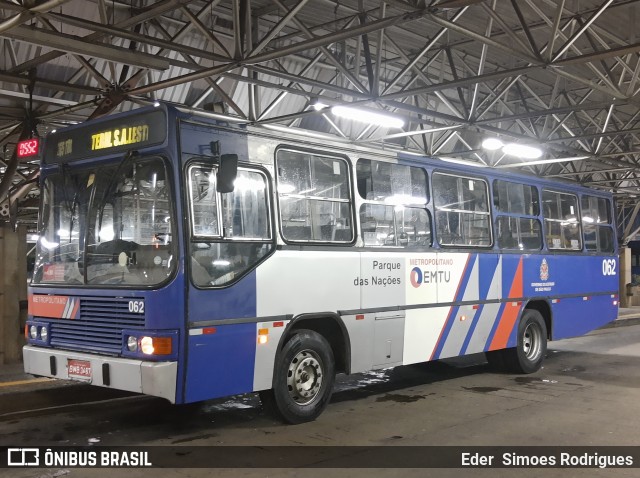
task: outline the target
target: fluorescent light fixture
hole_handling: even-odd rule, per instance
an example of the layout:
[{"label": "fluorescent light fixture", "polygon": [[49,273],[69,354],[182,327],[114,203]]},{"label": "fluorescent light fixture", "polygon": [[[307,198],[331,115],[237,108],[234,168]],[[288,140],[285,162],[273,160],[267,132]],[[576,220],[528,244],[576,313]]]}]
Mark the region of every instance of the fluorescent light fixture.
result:
[{"label": "fluorescent light fixture", "polygon": [[402,119],[392,116],[386,114],[378,113],[369,110],[365,110],[344,106],[335,106],[331,108],[331,112],[336,116],[355,121],[384,127],[397,128],[404,126],[404,122]]},{"label": "fluorescent light fixture", "polygon": [[479,167],[484,168],[482,167],[487,167],[487,165],[480,163],[472,161],[455,158],[445,157],[439,157],[441,160],[452,163],[459,164],[467,166]]},{"label": "fluorescent light fixture", "polygon": [[[454,126],[447,126],[430,128],[417,130],[398,133],[390,134],[376,140],[384,140],[405,137],[417,135],[422,134],[431,133],[455,129],[459,129],[460,128],[459,124]],[[370,139],[366,141],[371,141]]]},{"label": "fluorescent light fixture", "polygon": [[311,105],[316,111],[320,111],[329,107],[330,106],[320,101],[316,101]]},{"label": "fluorescent light fixture", "polygon": [[343,141],[344,143],[344,139],[331,134],[318,132],[313,131],[299,128],[291,127],[287,127],[282,125],[272,124],[265,124],[261,126],[264,128],[284,133],[300,135],[312,138],[323,139],[321,140]]},{"label": "fluorescent light fixture", "polygon": [[566,162],[582,160],[590,158],[590,156],[577,156],[573,157],[569,157],[548,159],[533,161],[517,163],[501,165],[495,167],[500,168],[505,168],[527,166],[534,165],[549,164],[562,162]]},{"label": "fluorescent light fixture", "polygon": [[507,143],[502,148],[502,152],[507,155],[513,156],[526,159],[536,159],[542,156],[542,150],[539,148],[531,146],[515,143]]},{"label": "fluorescent light fixture", "polygon": [[486,138],[482,143],[482,148],[490,151],[494,151],[499,149],[503,147],[504,143],[500,140],[496,138]]}]

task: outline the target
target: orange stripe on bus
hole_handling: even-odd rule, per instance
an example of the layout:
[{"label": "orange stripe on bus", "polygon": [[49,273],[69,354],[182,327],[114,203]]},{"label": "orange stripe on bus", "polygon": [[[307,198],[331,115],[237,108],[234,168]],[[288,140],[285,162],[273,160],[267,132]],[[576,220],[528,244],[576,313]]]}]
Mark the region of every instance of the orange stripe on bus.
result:
[{"label": "orange stripe on bus", "polygon": [[[509,337],[519,314],[520,307],[504,307],[501,319],[490,346],[488,350],[495,350],[505,348],[507,345]],[[522,271],[523,259],[520,258],[508,297],[511,298],[523,296],[523,286]]]}]

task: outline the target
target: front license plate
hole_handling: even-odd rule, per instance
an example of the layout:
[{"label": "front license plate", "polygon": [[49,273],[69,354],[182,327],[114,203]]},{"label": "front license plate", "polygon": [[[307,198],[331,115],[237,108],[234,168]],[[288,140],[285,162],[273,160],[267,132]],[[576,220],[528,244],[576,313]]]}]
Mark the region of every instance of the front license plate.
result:
[{"label": "front license plate", "polygon": [[68,377],[72,379],[77,379],[81,380],[90,381],[92,377],[91,363],[87,361],[72,359],[68,359]]}]

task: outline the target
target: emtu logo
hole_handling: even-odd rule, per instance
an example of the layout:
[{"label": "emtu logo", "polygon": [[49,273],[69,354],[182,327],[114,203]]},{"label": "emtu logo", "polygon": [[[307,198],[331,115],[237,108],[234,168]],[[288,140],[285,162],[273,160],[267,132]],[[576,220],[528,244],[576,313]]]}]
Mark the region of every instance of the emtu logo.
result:
[{"label": "emtu logo", "polygon": [[410,281],[413,287],[417,288],[422,284],[423,280],[423,273],[421,269],[417,267],[415,267],[411,270],[410,275]]}]

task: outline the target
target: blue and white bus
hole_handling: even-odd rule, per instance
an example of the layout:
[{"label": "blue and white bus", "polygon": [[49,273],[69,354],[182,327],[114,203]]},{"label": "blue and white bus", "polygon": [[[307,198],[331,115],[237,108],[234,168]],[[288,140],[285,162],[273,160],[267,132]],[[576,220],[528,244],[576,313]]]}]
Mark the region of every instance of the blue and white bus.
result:
[{"label": "blue and white bus", "polygon": [[224,123],[202,116],[164,106],[144,108],[62,129],[47,137],[41,168],[42,203],[36,268],[30,290],[24,361],[26,372],[157,396],[179,404],[254,391],[288,423],[314,420],[329,402],[336,373],[353,373],[483,352],[491,364],[511,372],[532,373],[541,367],[548,341],[584,334],[616,318],[618,306],[617,247],[611,196],[579,186],[421,157]]}]

